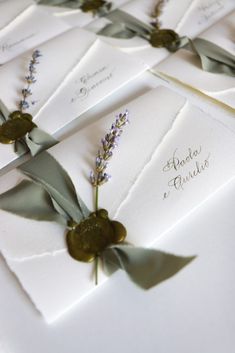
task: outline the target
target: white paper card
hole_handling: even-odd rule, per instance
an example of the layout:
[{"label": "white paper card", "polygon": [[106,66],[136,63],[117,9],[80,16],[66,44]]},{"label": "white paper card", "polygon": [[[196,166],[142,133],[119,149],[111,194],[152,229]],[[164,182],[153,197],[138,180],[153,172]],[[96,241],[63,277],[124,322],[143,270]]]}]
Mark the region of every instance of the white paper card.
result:
[{"label": "white paper card", "polygon": [[35,5],[31,5],[25,10],[13,21],[6,27],[0,31],[0,64],[3,64],[26,51],[37,46],[42,43],[49,39],[54,37],[70,28],[67,24],[60,20],[50,15],[39,7]]},{"label": "white paper card", "polygon": [[[235,109],[235,90],[234,77],[223,74],[210,73],[202,70],[199,58],[194,54],[186,50],[182,49],[155,67],[156,71],[173,77],[184,83],[197,89],[221,102],[222,102]],[[235,18],[235,12],[232,12],[209,29],[200,36],[220,46],[235,56],[234,36],[233,38]]]},{"label": "white paper card", "polygon": [[[148,67],[138,60],[133,58],[104,43],[94,34],[79,28],[75,28],[64,33],[38,47],[43,55],[40,59],[40,63],[37,67],[37,81],[32,88],[33,95],[29,98],[36,103],[30,107],[29,112],[33,115],[35,123],[42,129],[53,135],[73,121],[83,113],[131,80],[135,78],[146,70]],[[25,86],[24,77],[27,74],[28,64],[33,51],[30,51],[3,66],[0,70],[0,88],[1,92],[0,107],[7,117],[7,113],[18,109],[16,104],[19,102],[21,89]],[[2,168],[17,158],[10,145],[0,145],[0,149],[2,157],[0,161],[0,167]],[[8,82],[7,89],[4,82]]]},{"label": "white paper card", "polygon": [[[149,246],[178,222],[191,212],[233,177],[235,170],[233,151],[235,147],[235,126],[231,124],[229,117],[223,123],[191,105],[181,96],[165,88],[160,87],[148,93],[124,107],[129,109],[131,122],[125,129],[119,146],[110,164],[111,181],[100,189],[100,207],[108,208],[111,218],[116,218],[125,224],[128,230],[128,240],[136,245]],[[96,288],[92,279],[92,264],[79,263],[70,258],[65,247],[63,227],[54,223],[32,221],[0,211],[0,248],[8,263],[37,307],[41,311],[47,322],[52,322],[69,309],[83,297]],[[95,156],[100,144],[99,140],[104,135],[114,119],[114,114],[104,118],[50,149],[50,153],[61,163],[71,176],[77,191],[89,208],[93,211],[93,191],[89,181],[89,172],[93,168]],[[18,172],[12,171],[1,178],[0,191],[2,192],[14,185],[22,178]],[[100,271],[100,284],[106,278]],[[217,142],[223,140],[223,145]]]},{"label": "white paper card", "polygon": [[1,0],[0,3],[0,30],[11,23],[13,21],[21,14],[31,5],[34,3],[33,0]]},{"label": "white paper card", "polygon": [[182,35],[186,35],[192,38],[199,36],[201,32],[205,30],[218,21],[231,12],[235,9],[235,4],[234,0],[193,0],[191,5],[187,12],[187,15],[182,17],[181,21],[178,25],[178,32]]}]

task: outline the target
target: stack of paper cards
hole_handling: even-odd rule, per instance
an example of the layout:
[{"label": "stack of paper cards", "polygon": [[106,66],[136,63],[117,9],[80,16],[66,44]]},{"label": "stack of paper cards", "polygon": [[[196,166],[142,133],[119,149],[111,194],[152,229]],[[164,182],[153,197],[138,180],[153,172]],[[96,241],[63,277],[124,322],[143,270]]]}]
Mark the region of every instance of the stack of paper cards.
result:
[{"label": "stack of paper cards", "polygon": [[[184,49],[182,49],[154,68],[155,70],[161,74],[169,76],[189,86],[197,89],[216,100],[225,104],[230,107],[235,108],[235,90],[234,77],[223,74],[211,73],[202,70],[199,58],[194,54]],[[234,35],[235,12],[232,12],[199,36],[208,40],[226,50],[235,57]]]},{"label": "stack of paper cards", "polygon": [[[233,152],[235,148],[235,125],[230,125],[232,118],[228,116],[223,123],[192,105],[184,98],[166,88],[160,87],[151,91],[121,108],[118,112],[128,108],[130,115],[130,123],[123,132],[120,143],[110,164],[109,169],[112,179],[100,189],[100,206],[108,210],[111,218],[121,221],[126,227],[128,232],[127,241],[136,245],[149,246],[167,231],[201,204],[232,178],[235,172],[235,161]],[[0,211],[0,249],[12,271],[16,274],[23,287],[45,319],[49,323],[55,320],[81,300],[85,296],[96,288],[92,277],[93,265],[75,261],[68,254],[65,243],[65,228],[53,222],[33,221],[2,211]],[[96,153],[100,146],[100,140],[111,126],[117,111],[84,129],[50,149],[49,153],[57,159],[69,174],[78,193],[90,210],[94,210],[93,190],[89,180],[89,175],[94,166]],[[0,193],[13,187],[23,178],[19,171],[14,170],[0,178]],[[100,270],[100,284],[104,281],[105,277]]]},{"label": "stack of paper cards", "polygon": [[[161,28],[169,28],[175,30],[178,34],[183,36],[186,35],[193,38],[231,11],[235,8],[235,4],[233,0],[218,1],[204,0],[195,1],[193,0],[184,0],[179,3],[173,0],[171,0],[166,2],[160,16]],[[104,37],[103,39],[114,46],[132,55],[142,59],[145,62],[151,67],[159,63],[171,54],[164,48],[153,48],[148,41],[140,37],[136,37],[129,39],[121,39]],[[146,1],[138,0],[132,0],[119,9],[125,13],[129,14],[144,23],[150,25],[154,18],[151,15],[156,5],[156,1],[150,0]],[[107,18],[94,21],[86,27],[88,30],[98,31],[108,23]],[[109,15],[108,18],[115,20],[115,11]]]},{"label": "stack of paper cards", "polygon": [[[130,81],[135,78],[146,70],[147,66],[137,59],[129,58],[127,54],[121,52],[105,43],[94,34],[79,28],[75,28],[64,33],[38,47],[43,56],[40,59],[40,70],[38,67],[37,81],[34,85],[32,99],[35,103],[30,107],[29,112],[34,116],[34,122],[42,129],[51,134],[55,134],[80,116],[86,111]],[[24,77],[27,73],[28,65],[33,51],[30,51],[3,66],[0,70],[0,88],[1,92],[0,101],[0,108],[6,117],[13,111],[17,110],[17,103],[19,102],[21,89],[24,87]],[[10,145],[0,145],[1,156],[0,167],[2,168],[17,158]],[[7,89],[5,84],[7,81]]]}]

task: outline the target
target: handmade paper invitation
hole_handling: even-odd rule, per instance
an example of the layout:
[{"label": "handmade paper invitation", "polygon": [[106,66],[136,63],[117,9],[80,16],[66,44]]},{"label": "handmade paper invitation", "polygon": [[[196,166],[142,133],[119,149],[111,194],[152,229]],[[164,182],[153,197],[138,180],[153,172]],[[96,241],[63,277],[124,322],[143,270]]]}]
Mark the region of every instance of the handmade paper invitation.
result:
[{"label": "handmade paper invitation", "polygon": [[[169,51],[161,47],[161,45],[154,43],[158,47],[153,47],[146,38],[150,36],[153,29],[152,24],[158,21],[161,29],[170,29],[175,31],[178,35],[183,36],[185,35],[193,38],[231,11],[235,8],[235,3],[230,0],[223,1],[198,0],[200,1],[184,0],[179,2],[171,1],[163,2],[162,6],[160,5],[155,15],[156,7],[160,3],[152,0],[144,1],[138,0],[134,0],[125,4],[116,11],[111,12],[105,19],[100,19],[89,24],[87,28],[101,34],[107,42],[134,56],[139,57],[152,67],[169,56]],[[121,31],[121,25],[127,24],[129,30],[136,32],[136,36],[131,37],[127,30]],[[114,26],[110,29],[102,32],[101,29],[106,27],[109,21],[113,22]],[[120,34],[115,33],[119,22]],[[127,15],[131,16],[131,18],[125,16]],[[146,36],[146,30],[149,35]]]},{"label": "handmade paper invitation", "polygon": [[[223,123],[215,117],[210,116],[191,104],[184,98],[165,88],[159,87],[131,102],[117,111],[82,130],[49,150],[50,154],[56,158],[70,176],[77,192],[90,210],[94,209],[93,189],[90,183],[90,172],[94,166],[94,158],[100,145],[100,139],[105,133],[113,121],[115,113],[129,109],[130,123],[122,134],[121,141],[109,167],[109,172],[112,176],[108,183],[103,184],[99,199],[100,207],[108,210],[111,219],[115,219],[125,225],[127,232],[127,241],[137,246],[150,246],[161,236],[200,205],[233,177],[235,170],[233,151],[235,147],[235,126],[231,125],[232,118],[228,116]],[[93,264],[76,261],[69,256],[65,240],[65,227],[54,222],[31,220],[0,210],[0,249],[9,266],[18,278],[24,289],[48,323],[52,322],[97,288],[94,284]],[[13,187],[26,177],[14,170],[1,178],[0,189],[1,193]],[[101,269],[99,276],[99,285],[106,279]],[[42,158],[42,154],[35,158]],[[222,139],[224,144],[219,143]]]},{"label": "handmade paper invitation", "polygon": [[193,0],[191,4],[187,11],[187,16],[183,16],[180,23],[178,27],[179,33],[182,35],[186,35],[193,38],[200,35],[200,34],[212,25],[227,15],[235,9],[235,4],[233,0]]},{"label": "handmade paper invitation", "polygon": [[[148,67],[137,59],[129,58],[127,54],[122,53],[103,42],[94,34],[79,28],[75,28],[64,33],[38,47],[43,56],[40,59],[40,63],[37,68],[37,75],[32,94],[30,97],[30,107],[28,111],[33,117],[34,123],[50,134],[54,134],[76,119],[83,113],[134,78],[144,72]],[[24,84],[24,78],[27,74],[28,66],[32,52],[30,51],[0,68],[0,84],[2,93],[0,99],[0,108],[7,119],[10,113],[18,109],[19,96]],[[17,158],[11,146],[0,144],[1,155],[0,166],[2,168],[13,161]],[[6,90],[5,82],[8,82]],[[77,41],[78,45],[73,44]]]},{"label": "handmade paper invitation", "polygon": [[26,51],[52,38],[69,29],[70,27],[69,25],[49,14],[45,11],[39,7],[34,4],[34,5],[29,6],[16,18],[0,31],[0,64],[3,64]]},{"label": "handmade paper invitation", "polygon": [[[184,49],[180,49],[179,51],[154,68],[155,71],[161,74],[169,76],[176,79],[180,82],[197,89],[220,102],[225,104],[230,107],[235,108],[234,89],[234,75],[230,75],[202,71],[200,59],[193,53]],[[230,66],[235,74],[235,53],[233,33],[234,30],[235,12],[233,12],[222,19],[202,34],[200,37],[209,41],[219,46],[222,50],[226,50],[225,55],[224,53],[225,61],[227,56],[228,72]]]}]

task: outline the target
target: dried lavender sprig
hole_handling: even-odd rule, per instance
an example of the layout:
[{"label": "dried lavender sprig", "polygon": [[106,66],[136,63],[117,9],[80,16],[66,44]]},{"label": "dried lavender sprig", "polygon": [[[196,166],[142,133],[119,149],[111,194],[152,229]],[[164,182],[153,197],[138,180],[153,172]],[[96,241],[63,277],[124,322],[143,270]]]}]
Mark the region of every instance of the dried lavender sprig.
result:
[{"label": "dried lavender sprig", "polygon": [[36,82],[35,73],[37,72],[36,69],[36,65],[40,63],[39,62],[38,58],[42,56],[39,50],[35,50],[32,55],[32,59],[30,60],[29,67],[29,72],[27,76],[25,76],[26,84],[27,82],[27,87],[22,89],[21,94],[22,92],[22,98],[19,103],[19,105],[18,105],[21,112],[28,109],[30,105],[28,101],[27,100],[28,97],[32,95],[31,86],[33,84]]},{"label": "dried lavender sprig", "polygon": [[102,150],[99,150],[95,161],[95,171],[91,171],[90,176],[90,182],[94,187],[98,187],[102,185],[108,181],[111,177],[106,171],[109,161],[113,155],[113,150],[117,147],[119,139],[123,131],[122,129],[125,125],[129,123],[128,116],[130,115],[126,109],[125,113],[121,113],[116,117],[116,121],[112,125],[110,130],[101,141],[102,145]]},{"label": "dried lavender sprig", "polygon": [[[101,141],[102,145],[102,149],[98,150],[98,152],[95,161],[95,170],[90,172],[90,180],[91,184],[95,187],[95,211],[99,210],[98,209],[99,187],[103,184],[107,182],[111,177],[106,171],[109,161],[113,155],[113,150],[117,147],[119,139],[123,131],[122,128],[129,123],[128,117],[129,113],[126,109],[125,113],[121,113],[116,117],[116,121],[112,125],[110,130]],[[99,258],[100,257],[96,256],[95,261],[95,283],[98,284],[98,266]]]}]

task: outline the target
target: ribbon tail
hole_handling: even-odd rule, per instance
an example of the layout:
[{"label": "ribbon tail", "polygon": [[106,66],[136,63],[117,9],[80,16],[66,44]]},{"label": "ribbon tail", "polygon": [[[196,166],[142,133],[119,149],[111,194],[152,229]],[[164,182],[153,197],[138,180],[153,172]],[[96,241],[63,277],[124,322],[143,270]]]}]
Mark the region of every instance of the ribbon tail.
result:
[{"label": "ribbon tail", "polygon": [[25,138],[25,141],[33,157],[42,151],[47,149],[53,146],[59,142],[50,135],[37,127],[35,127],[35,128],[31,130],[32,131],[28,133]]},{"label": "ribbon tail", "polygon": [[98,34],[116,38],[127,38],[125,39],[131,38],[136,35],[145,38],[150,34],[153,28],[149,25],[139,20],[133,16],[119,9],[115,9],[115,10],[106,15],[105,18],[109,19],[112,23],[97,33]]},{"label": "ribbon tail", "polygon": [[43,187],[63,210],[67,213],[70,218],[79,223],[83,219],[87,217],[85,216],[91,213],[80,198],[76,195],[76,191],[72,181],[68,174],[60,164],[48,153],[44,151],[33,158],[27,162],[18,167],[23,173]]},{"label": "ribbon tail", "polygon": [[193,40],[188,39],[188,43],[185,48],[186,49],[191,51],[198,55],[199,59],[200,58],[203,70],[213,73],[222,73],[231,76],[235,76],[235,56],[230,53],[229,52],[213,43],[202,38],[197,38]]},{"label": "ribbon tail", "polygon": [[138,247],[134,247],[123,245],[106,248],[101,257],[103,262],[104,271],[109,275],[119,269],[121,269],[125,271],[133,282],[143,289],[148,289],[166,280],[174,275],[195,259],[195,256],[185,257],[179,256],[152,249],[147,249]]},{"label": "ribbon tail", "polygon": [[24,180],[15,187],[7,191],[0,196],[0,208],[5,211],[9,212],[22,217],[39,221],[54,221],[59,223],[65,225],[67,224],[67,220],[59,214],[57,212],[53,206],[53,203],[49,194],[39,185],[33,182],[26,180]]},{"label": "ribbon tail", "polygon": [[185,36],[180,38],[177,42],[168,47],[169,52],[174,52],[182,48],[190,51],[198,56],[201,62],[202,68],[205,72],[206,71],[213,73],[222,73],[231,76],[235,76],[235,56],[230,53],[224,49],[209,41],[202,38],[197,38],[193,40]]},{"label": "ribbon tail", "polygon": [[113,38],[122,39],[130,39],[136,36],[136,33],[126,28],[125,24],[123,23],[112,23],[108,24],[97,33],[99,35]]},{"label": "ribbon tail", "polygon": [[24,155],[25,154],[29,152],[29,149],[27,144],[25,140],[25,138],[21,138],[23,139],[17,140],[14,142],[14,151],[19,157]]}]

